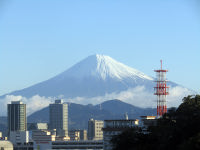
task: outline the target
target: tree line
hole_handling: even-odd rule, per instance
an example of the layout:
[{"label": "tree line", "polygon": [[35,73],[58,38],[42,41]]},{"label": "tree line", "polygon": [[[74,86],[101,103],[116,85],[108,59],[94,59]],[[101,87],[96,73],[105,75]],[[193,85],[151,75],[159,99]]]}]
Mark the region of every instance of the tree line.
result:
[{"label": "tree line", "polygon": [[200,95],[190,95],[183,98],[183,101],[178,108],[173,108],[169,109],[167,113],[157,120],[157,126],[148,126],[147,133],[141,132],[144,131],[140,127],[129,129],[114,137],[113,137],[111,141],[113,145],[113,150],[120,150],[124,149],[129,150],[200,150]]}]

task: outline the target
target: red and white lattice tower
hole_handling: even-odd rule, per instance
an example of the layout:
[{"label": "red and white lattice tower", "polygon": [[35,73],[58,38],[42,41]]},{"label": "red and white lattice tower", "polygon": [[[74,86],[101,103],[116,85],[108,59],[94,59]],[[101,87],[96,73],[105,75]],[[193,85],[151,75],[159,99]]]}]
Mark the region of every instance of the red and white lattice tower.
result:
[{"label": "red and white lattice tower", "polygon": [[157,76],[157,78],[155,82],[156,82],[156,87],[154,87],[155,93],[154,91],[154,95],[157,95],[157,115],[158,117],[161,116],[167,112],[166,97],[169,93],[168,90],[169,92],[169,87],[167,87],[166,72],[168,72],[168,70],[163,70],[162,67],[162,59],[161,62],[161,69],[159,70],[153,70],[156,72]]}]

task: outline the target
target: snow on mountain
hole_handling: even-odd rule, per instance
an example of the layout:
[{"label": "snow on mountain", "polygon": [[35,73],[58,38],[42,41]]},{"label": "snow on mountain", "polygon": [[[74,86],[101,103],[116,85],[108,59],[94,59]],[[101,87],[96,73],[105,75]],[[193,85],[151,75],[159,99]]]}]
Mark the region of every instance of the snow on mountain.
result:
[{"label": "snow on mountain", "polygon": [[[37,110],[47,106],[55,99],[55,97],[59,98],[63,97],[66,101],[75,103],[84,104],[98,104],[110,99],[118,99],[136,106],[143,107],[156,107],[156,97],[153,93],[153,88],[155,85],[154,79],[135,69],[127,66],[115,60],[108,56],[102,55],[92,55],[81,61],[62,73],[50,79],[21,90],[15,91],[11,93],[4,95],[0,97],[0,109],[2,112],[6,112],[5,109],[7,104],[14,100],[21,100],[27,104],[28,112],[29,114]],[[170,87],[170,94],[167,98],[167,102],[169,106],[177,106],[180,104],[183,97],[193,93],[195,93],[188,89],[178,85],[172,82],[167,83]]]},{"label": "snow on mountain", "polygon": [[64,78],[68,76],[72,76],[77,78],[81,78],[89,76],[97,77],[102,79],[105,80],[108,78],[114,78],[112,79],[122,80],[125,78],[130,78],[135,80],[138,78],[150,80],[152,80],[154,79],[137,70],[127,66],[115,60],[108,56],[102,55],[97,55],[99,54],[90,56],[77,64],[62,74],[63,78]]},{"label": "snow on mountain", "polygon": [[15,95],[20,95],[24,96],[29,97],[36,95],[45,96],[53,96],[58,97],[56,96],[62,95],[66,98],[81,97],[88,97],[101,96],[107,93],[118,92],[125,90],[132,87],[140,86],[144,86],[148,89],[152,90],[153,86],[153,78],[148,76],[141,72],[137,70],[127,66],[115,60],[108,56],[102,55],[92,55],[81,61],[62,73],[51,79],[21,90],[10,93],[10,94]]}]

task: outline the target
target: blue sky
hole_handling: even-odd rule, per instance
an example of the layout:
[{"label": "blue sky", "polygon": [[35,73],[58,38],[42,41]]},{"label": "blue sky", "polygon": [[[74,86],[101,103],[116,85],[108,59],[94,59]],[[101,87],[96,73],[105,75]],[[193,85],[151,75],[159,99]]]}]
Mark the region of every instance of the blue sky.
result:
[{"label": "blue sky", "polygon": [[169,70],[168,79],[189,88],[199,92],[200,88],[200,69],[199,65],[200,49],[200,2],[196,0],[134,0],[44,0],[0,0],[0,69],[0,95],[27,87],[34,84],[48,79],[62,72],[81,60],[90,55],[97,54],[105,54],[129,66],[139,70],[150,76],[155,76],[153,70],[160,68],[160,59],[163,59],[164,67]]}]

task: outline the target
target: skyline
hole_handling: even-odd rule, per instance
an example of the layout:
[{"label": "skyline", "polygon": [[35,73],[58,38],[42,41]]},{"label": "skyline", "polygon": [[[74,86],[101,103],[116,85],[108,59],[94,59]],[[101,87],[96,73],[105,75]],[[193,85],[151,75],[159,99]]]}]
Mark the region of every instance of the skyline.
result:
[{"label": "skyline", "polygon": [[200,3],[196,0],[179,0],[163,2],[156,0],[149,2],[145,0],[139,2],[125,1],[83,1],[78,0],[71,2],[61,1],[57,2],[53,1],[25,1],[4,1],[0,2],[0,49],[1,53],[0,58],[1,78],[0,95],[25,88],[48,79],[68,69],[78,62],[90,55],[97,54],[103,54],[111,57],[150,76],[155,77],[154,69],[160,69],[160,60],[163,59],[163,68],[168,69],[167,78],[171,81],[178,83],[199,93],[199,85],[200,81],[199,77],[200,71],[198,68],[198,62],[200,54],[200,22],[199,18],[200,14]]}]

